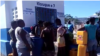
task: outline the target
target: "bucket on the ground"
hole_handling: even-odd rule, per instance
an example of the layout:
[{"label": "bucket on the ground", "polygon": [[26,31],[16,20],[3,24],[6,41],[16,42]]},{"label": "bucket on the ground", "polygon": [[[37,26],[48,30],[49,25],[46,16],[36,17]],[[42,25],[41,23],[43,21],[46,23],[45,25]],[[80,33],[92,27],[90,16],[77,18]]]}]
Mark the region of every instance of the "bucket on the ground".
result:
[{"label": "bucket on the ground", "polygon": [[32,55],[35,56],[43,56],[41,54],[42,50],[43,40],[39,37],[33,37],[31,38],[32,44]]}]

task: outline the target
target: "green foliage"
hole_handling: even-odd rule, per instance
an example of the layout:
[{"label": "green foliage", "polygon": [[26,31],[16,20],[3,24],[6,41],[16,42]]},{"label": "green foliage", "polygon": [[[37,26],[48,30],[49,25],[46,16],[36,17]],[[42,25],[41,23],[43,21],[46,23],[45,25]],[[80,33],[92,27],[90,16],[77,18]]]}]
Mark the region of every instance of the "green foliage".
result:
[{"label": "green foliage", "polygon": [[65,23],[67,23],[69,21],[74,21],[76,23],[80,21],[69,14],[66,14],[65,17]]},{"label": "green foliage", "polygon": [[66,14],[65,17],[65,23],[69,21],[72,21],[74,19],[73,16],[69,15],[71,14]]}]

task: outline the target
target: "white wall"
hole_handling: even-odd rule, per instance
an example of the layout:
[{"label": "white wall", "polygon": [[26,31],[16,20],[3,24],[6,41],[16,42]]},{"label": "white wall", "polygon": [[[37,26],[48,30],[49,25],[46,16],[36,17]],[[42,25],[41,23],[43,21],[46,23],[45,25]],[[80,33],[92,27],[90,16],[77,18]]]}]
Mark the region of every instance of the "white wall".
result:
[{"label": "white wall", "polygon": [[[0,24],[0,28],[10,28],[11,26],[10,27],[10,23],[13,19],[13,17],[12,8],[13,10],[16,6],[18,9],[18,18],[23,19],[24,19],[26,26],[27,27],[29,27],[35,24],[36,24],[35,13],[35,6],[40,7],[44,7],[42,6],[38,6],[36,1],[23,1],[22,3],[22,0],[18,0],[16,1],[1,1],[2,5],[1,7],[0,5],[0,11],[1,9],[0,14],[1,12],[0,22],[1,26]],[[39,1],[40,3],[51,4],[55,4],[55,7],[47,7],[45,8],[57,9],[57,12],[63,13],[64,15],[64,1]],[[25,8],[31,8],[33,12],[30,16],[30,14],[25,14],[23,10],[27,9]],[[64,23],[64,17],[60,17],[57,13],[57,17],[61,19],[62,23],[63,25]]]},{"label": "white wall", "polygon": [[18,10],[17,9],[18,13],[18,19],[24,19],[23,16],[23,4],[22,0],[18,0],[16,1]]},{"label": "white wall", "polygon": [[2,28],[6,28],[6,18],[5,5],[5,1],[1,1],[0,8],[0,30]]},{"label": "white wall", "polygon": [[13,13],[12,8],[13,10],[16,6],[16,1],[5,1],[6,3],[6,16],[7,22],[6,20],[7,24],[7,28],[10,28],[11,26],[11,22],[13,19]]},{"label": "white wall", "polygon": [[[38,6],[37,3],[37,1],[23,1],[23,10],[25,10],[27,8],[33,9],[32,10],[34,13],[33,12],[30,16],[29,12],[28,14],[25,14],[23,11],[24,15],[23,13],[24,20],[26,24],[26,27],[29,27],[36,23],[35,14],[35,10],[35,6],[39,7],[43,7],[45,6]],[[38,1],[38,2],[48,4],[55,4],[55,7],[45,7],[46,8],[57,9],[57,12],[60,12],[64,14],[64,1]],[[64,18],[59,16],[59,15],[57,16],[61,19],[62,23],[63,25],[64,23]]]},{"label": "white wall", "polygon": [[6,22],[7,26],[6,24],[7,28],[10,27],[11,15],[11,11],[10,10],[11,6],[9,5],[10,3],[10,1],[5,1],[6,6],[5,4],[6,10],[5,9],[6,15]]},{"label": "white wall", "polygon": [[1,9],[0,14],[1,12],[0,17],[0,22],[1,20],[0,25],[1,23],[0,27],[3,28],[10,28],[12,26],[10,24],[13,19],[13,16],[12,9],[16,7],[16,1],[2,1],[2,5],[0,7],[0,11]]}]

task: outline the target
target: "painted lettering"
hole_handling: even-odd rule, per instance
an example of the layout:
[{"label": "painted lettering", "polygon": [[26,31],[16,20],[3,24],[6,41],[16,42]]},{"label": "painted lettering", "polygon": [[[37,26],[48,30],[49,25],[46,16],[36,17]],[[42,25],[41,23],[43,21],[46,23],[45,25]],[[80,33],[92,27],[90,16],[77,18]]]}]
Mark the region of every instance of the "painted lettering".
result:
[{"label": "painted lettering", "polygon": [[50,4],[46,4],[38,2],[37,1],[37,5],[47,7],[55,7],[55,4],[51,5]]},{"label": "painted lettering", "polygon": [[32,11],[22,10],[25,12],[35,13]]},{"label": "painted lettering", "polygon": [[26,10],[33,10],[30,8],[26,8]]},{"label": "painted lettering", "polygon": [[34,10],[33,12],[31,8],[25,8],[27,9],[23,10],[23,12],[30,13],[34,13]]}]

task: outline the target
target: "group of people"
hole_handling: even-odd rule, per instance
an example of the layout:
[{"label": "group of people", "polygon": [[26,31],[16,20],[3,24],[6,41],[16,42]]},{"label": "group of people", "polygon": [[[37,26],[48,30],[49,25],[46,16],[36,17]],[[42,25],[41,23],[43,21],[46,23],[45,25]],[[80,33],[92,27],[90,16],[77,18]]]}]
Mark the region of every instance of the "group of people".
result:
[{"label": "group of people", "polygon": [[[77,27],[75,26],[74,28],[73,23],[72,25],[70,20],[68,23],[67,29],[66,27],[65,27],[61,24],[61,20],[57,18],[55,21],[56,25],[56,27],[54,27],[54,26],[51,22],[47,22],[39,21],[38,24],[32,27],[31,28],[31,32],[29,33],[24,29],[25,25],[25,23],[22,19],[18,19],[11,22],[11,29],[9,30],[9,34],[11,38],[10,42],[11,48],[12,46],[13,56],[30,56],[30,51],[34,50],[34,48],[32,46],[31,41],[32,43],[31,38],[38,37],[36,38],[41,38],[43,41],[43,43],[41,47],[43,49],[39,50],[41,51],[41,56],[53,56],[57,54],[57,56],[69,56],[70,44],[71,46],[73,37],[78,37],[76,36],[77,35],[73,36],[73,33],[76,34],[78,30],[80,31],[81,30],[86,30],[88,34],[88,38],[87,42],[88,40],[87,48],[89,52],[89,55],[92,56],[96,56],[97,45],[97,41],[98,41],[98,45],[100,45],[100,36],[99,36],[100,31],[99,27],[100,29],[100,19],[98,23],[98,24],[95,25],[95,19],[96,18],[92,17],[87,21],[87,23],[84,27],[80,28],[80,29],[76,29]],[[54,42],[58,42],[56,41],[60,42],[58,44],[58,50],[56,54],[55,50],[56,51]],[[65,40],[65,44],[64,42]]]},{"label": "group of people", "polygon": [[[13,56],[30,56],[30,51],[34,50],[33,48],[32,50],[31,38],[38,37],[36,38],[41,38],[43,41],[41,53],[42,56],[54,56],[55,54],[55,47],[54,42],[57,41],[57,38],[55,38],[60,36],[61,37],[66,35],[64,35],[66,32],[66,30],[64,26],[62,26],[61,21],[61,20],[57,18],[55,21],[57,26],[58,27],[54,27],[54,26],[51,22],[47,22],[39,21],[38,24],[33,27],[31,27],[31,32],[29,33],[24,29],[25,25],[25,22],[21,19],[13,20],[11,23],[11,29],[9,30],[9,34],[11,38],[10,42],[11,48],[12,46]],[[66,52],[65,54],[65,48],[66,50],[65,45],[62,47],[58,47],[58,49],[57,56],[63,56],[61,55],[65,56]],[[58,35],[57,32],[58,32],[62,33]]]},{"label": "group of people", "polygon": [[24,26],[25,28],[25,24],[23,20],[21,19],[17,19],[19,20],[15,20],[11,22],[11,29],[9,30],[9,34],[11,38],[10,43],[10,44],[12,48],[13,56],[30,56],[31,46],[30,47],[31,43],[30,38],[28,37],[30,37],[28,32],[23,29]]}]

